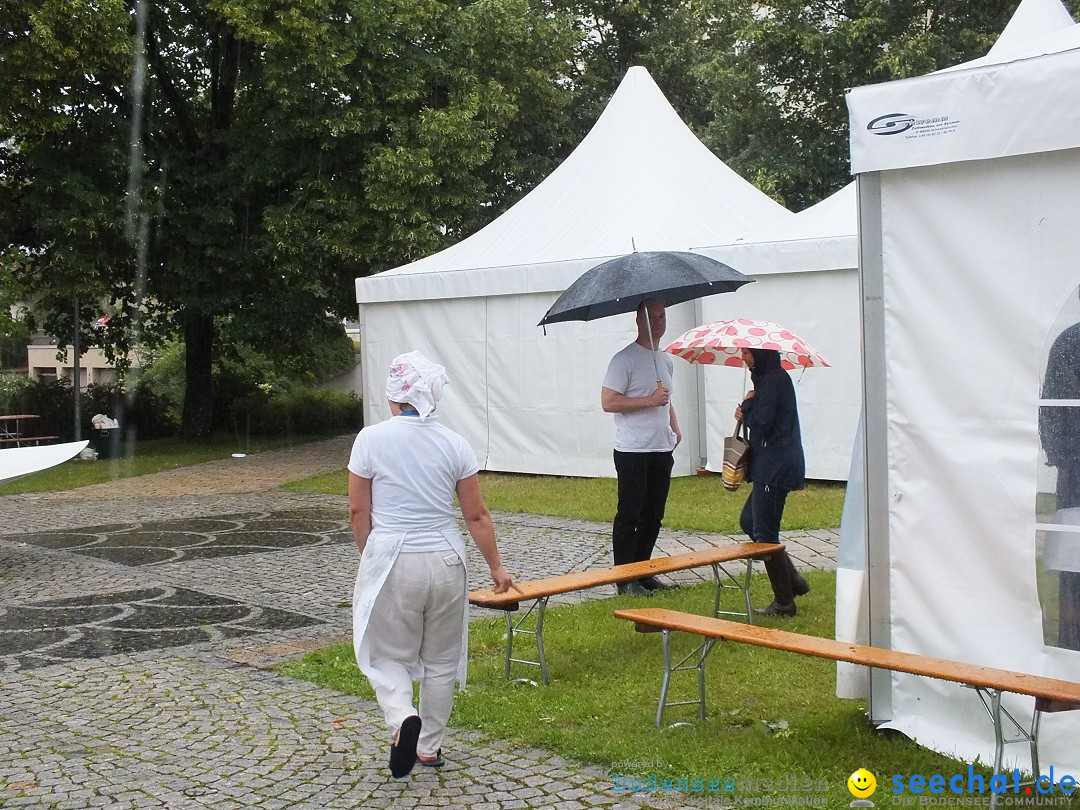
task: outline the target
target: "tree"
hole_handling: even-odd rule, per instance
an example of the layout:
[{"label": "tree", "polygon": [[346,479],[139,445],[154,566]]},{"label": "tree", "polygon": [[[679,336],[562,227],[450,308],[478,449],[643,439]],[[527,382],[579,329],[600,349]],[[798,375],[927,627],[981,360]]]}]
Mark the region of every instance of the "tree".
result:
[{"label": "tree", "polygon": [[843,187],[850,180],[845,90],[851,87],[919,75],[984,55],[1004,28],[1018,4],[1018,0],[988,0],[978,3],[952,0],[776,0],[763,5],[732,2],[734,14],[743,21],[735,46],[713,49],[698,73],[711,90],[710,119],[702,138],[735,169],[796,211]]},{"label": "tree", "polygon": [[[211,426],[211,372],[220,318],[268,352],[286,354],[332,314],[354,312],[352,279],[432,252],[475,228],[551,169],[569,94],[559,80],[573,41],[568,22],[528,0],[480,0],[459,6],[434,0],[364,3],[353,0],[199,0],[190,3],[57,0],[9,0],[0,11],[0,82],[14,90],[0,101],[0,234],[5,266],[40,297],[36,306],[50,332],[66,340],[75,328],[71,299],[77,294],[87,311],[104,299],[118,310],[101,336],[83,332],[84,345],[102,341],[120,357],[135,338],[181,332],[186,348],[185,436],[205,435]],[[500,20],[498,32],[483,22]]]},{"label": "tree", "polygon": [[578,50],[570,72],[575,91],[573,118],[578,140],[584,136],[600,114],[629,68],[638,65],[647,68],[673,106],[692,128],[703,126],[709,121],[707,88],[695,73],[709,42],[726,39],[728,25],[726,0],[554,0],[553,6],[573,16],[579,35]]}]

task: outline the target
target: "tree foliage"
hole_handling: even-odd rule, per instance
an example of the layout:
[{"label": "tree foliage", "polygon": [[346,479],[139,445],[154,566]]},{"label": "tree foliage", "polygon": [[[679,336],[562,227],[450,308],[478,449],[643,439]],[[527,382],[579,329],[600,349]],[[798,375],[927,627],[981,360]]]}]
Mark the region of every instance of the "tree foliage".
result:
[{"label": "tree foliage", "polygon": [[574,86],[573,121],[579,139],[584,136],[601,112],[629,68],[637,65],[644,66],[658,83],[673,106],[691,127],[698,128],[709,122],[708,89],[697,74],[697,68],[708,51],[731,40],[733,23],[724,0],[552,0],[553,7],[570,15],[574,20],[578,35],[577,50],[567,76]]},{"label": "tree foliage", "polygon": [[920,75],[985,55],[1018,7],[1018,0],[987,0],[977,3],[953,0],[775,0],[762,5],[731,0],[732,16],[742,20],[733,47],[714,48],[697,72],[710,89],[710,121],[701,134],[704,140],[735,169],[795,211],[818,201],[850,181],[845,91],[852,87]]},{"label": "tree foliage", "polygon": [[[47,330],[66,343],[79,323],[83,345],[102,345],[121,360],[135,340],[152,343],[179,334],[185,343],[185,434],[202,435],[211,425],[213,363],[228,356],[220,345],[252,345],[269,356],[303,364],[303,350],[333,329],[334,318],[353,311],[353,278],[418,259],[476,231],[537,184],[586,134],[629,67],[644,64],[690,127],[732,168],[795,211],[819,200],[849,182],[846,89],[855,86],[924,73],[985,54],[1018,5],[1018,0],[613,0],[306,0],[302,4],[283,0],[5,0],[0,11],[0,307],[27,298]],[[104,303],[113,315],[103,329],[90,329]]]},{"label": "tree foliage", "polygon": [[[139,325],[148,337],[179,329],[186,344],[185,434],[200,435],[209,429],[211,368],[220,317],[268,352],[286,355],[322,327],[328,313],[351,313],[353,278],[425,255],[479,226],[487,207],[505,205],[554,166],[568,92],[556,81],[570,53],[571,31],[565,20],[524,0],[481,0],[461,6],[433,0],[310,0],[301,4],[267,0],[166,0],[148,5],[142,42],[136,4],[110,0],[88,5],[77,0],[9,0],[0,12],[1,82],[15,91],[0,101],[0,221],[6,267],[40,296],[35,305],[50,331],[63,339],[73,334],[73,297],[83,302],[82,323],[92,321],[98,301],[107,300],[116,311],[101,339],[123,353]],[[145,82],[131,76],[145,54]]]}]

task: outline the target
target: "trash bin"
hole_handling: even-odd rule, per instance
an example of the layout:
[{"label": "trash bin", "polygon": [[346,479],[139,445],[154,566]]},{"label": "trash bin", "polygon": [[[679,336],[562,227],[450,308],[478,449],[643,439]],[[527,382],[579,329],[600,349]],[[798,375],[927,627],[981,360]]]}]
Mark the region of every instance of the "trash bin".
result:
[{"label": "trash bin", "polygon": [[100,459],[107,459],[118,458],[120,455],[120,448],[121,432],[119,427],[95,430],[97,437],[95,443],[95,448]]}]

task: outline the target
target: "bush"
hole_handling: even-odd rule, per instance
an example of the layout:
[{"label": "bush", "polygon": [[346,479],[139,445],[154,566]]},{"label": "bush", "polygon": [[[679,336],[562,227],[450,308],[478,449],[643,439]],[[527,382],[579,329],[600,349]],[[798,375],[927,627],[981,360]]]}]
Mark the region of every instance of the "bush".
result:
[{"label": "bush", "polygon": [[[22,369],[26,367],[28,358],[27,347],[30,341],[31,334],[30,330],[24,322],[16,320],[0,321],[0,372],[4,369]],[[0,319],[6,318],[6,310],[0,310]]]},{"label": "bush", "polygon": [[137,438],[161,438],[175,436],[179,423],[172,418],[167,403],[146,387],[137,383],[132,390],[126,390],[120,383],[90,385],[82,395],[80,403],[80,416],[84,436],[89,436],[94,429],[91,423],[92,416],[100,413],[117,420],[126,437],[132,430]]},{"label": "bush", "polygon": [[[168,410],[152,392],[140,387],[128,393],[120,384],[90,385],[80,396],[80,422],[83,439],[93,435],[92,416],[101,413],[118,420],[125,433],[132,429],[139,438],[157,438],[175,435],[177,425],[169,419]],[[16,376],[17,383],[5,375],[0,377],[0,411],[8,413],[34,413],[42,417],[33,430],[40,435],[57,435],[61,441],[73,441],[75,437],[74,424],[74,391],[69,381],[33,380]]]},{"label": "bush", "polygon": [[354,395],[330,391],[297,390],[287,393],[269,395],[254,395],[235,400],[232,410],[232,429],[239,433],[255,435],[326,435],[358,431],[362,425],[362,404]]},{"label": "bush", "polygon": [[316,385],[351,371],[356,364],[356,347],[352,339],[346,334],[341,321],[335,321],[324,326],[318,337],[304,343],[304,353],[285,362],[285,369],[290,377],[307,385]]},{"label": "bush", "polygon": [[73,389],[68,381],[38,380],[28,380],[26,386],[8,406],[8,412],[38,414],[41,418],[35,426],[33,431],[39,435],[56,435],[63,441],[74,441],[74,406]]},{"label": "bush", "polygon": [[138,376],[136,386],[145,396],[147,400],[154,403],[163,410],[159,417],[171,425],[178,427],[181,423],[185,384],[184,375],[185,357],[184,344],[178,341],[174,341],[148,355],[144,361],[144,366],[136,372]]},{"label": "bush", "polygon": [[[355,361],[353,345],[338,321],[327,329],[303,357],[292,363],[274,359],[240,340],[218,340],[213,366],[212,387],[213,398],[212,429],[216,432],[262,435],[329,434],[357,429],[362,419],[360,402],[352,395],[308,391],[305,386],[324,375],[333,375],[352,367]],[[146,358],[144,367],[138,372],[134,398],[126,403],[129,421],[147,436],[169,435],[178,428],[182,420],[185,386],[185,348],[182,341],[171,341]]]},{"label": "bush", "polygon": [[18,413],[20,409],[16,407],[16,403],[20,401],[25,392],[33,383],[29,378],[21,374],[8,374],[0,373],[0,413]]}]

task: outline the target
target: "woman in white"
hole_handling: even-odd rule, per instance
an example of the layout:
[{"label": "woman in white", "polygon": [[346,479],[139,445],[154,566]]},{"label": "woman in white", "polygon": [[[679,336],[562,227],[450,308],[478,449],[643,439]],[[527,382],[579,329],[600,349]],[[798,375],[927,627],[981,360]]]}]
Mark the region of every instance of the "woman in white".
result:
[{"label": "woman in white", "polygon": [[[497,594],[517,587],[501,563],[492,522],[480,490],[476,455],[463,437],[441,424],[433,413],[447,380],[444,369],[414,351],[393,359],[385,390],[393,418],[361,430],[354,443],[349,464],[350,523],[361,557],[353,599],[354,647],[358,666],[371,682],[387,724],[395,735],[390,750],[390,769],[394,777],[407,776],[417,760],[431,767],[442,766],[441,741],[452,707],[455,680],[464,686],[467,655],[467,583],[464,542],[455,519],[454,498],[456,493],[468,531],[488,564]],[[413,680],[420,680],[419,712],[413,707]]]}]

